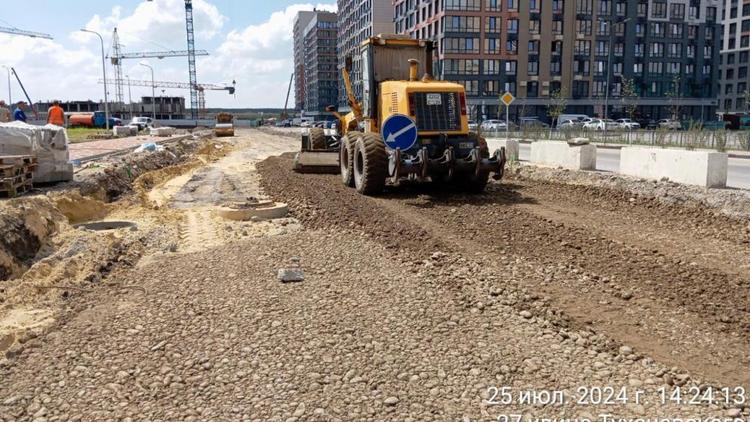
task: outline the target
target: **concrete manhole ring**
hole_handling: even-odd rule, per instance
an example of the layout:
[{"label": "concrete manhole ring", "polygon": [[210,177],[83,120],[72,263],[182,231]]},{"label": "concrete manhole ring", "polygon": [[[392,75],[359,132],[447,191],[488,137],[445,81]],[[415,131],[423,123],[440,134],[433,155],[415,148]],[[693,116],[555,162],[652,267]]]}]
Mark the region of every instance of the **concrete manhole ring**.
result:
[{"label": "concrete manhole ring", "polygon": [[246,221],[254,218],[264,220],[282,218],[287,216],[288,212],[288,204],[269,201],[263,201],[245,206],[233,206],[219,207],[214,210],[215,214],[223,218],[236,221]]},{"label": "concrete manhole ring", "polygon": [[126,221],[98,221],[86,223],[78,224],[73,227],[77,228],[95,231],[105,231],[121,229],[126,228],[135,228],[136,224],[134,222]]}]

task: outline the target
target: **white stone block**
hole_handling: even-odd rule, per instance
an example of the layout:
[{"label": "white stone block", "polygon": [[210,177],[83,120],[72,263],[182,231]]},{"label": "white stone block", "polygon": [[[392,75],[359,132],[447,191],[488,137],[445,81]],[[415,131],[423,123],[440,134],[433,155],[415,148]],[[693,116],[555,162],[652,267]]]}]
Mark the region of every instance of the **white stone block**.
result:
[{"label": "white stone block", "polygon": [[674,182],[713,188],[721,188],[726,187],[728,164],[728,155],[725,153],[705,151],[692,151],[673,149],[647,148],[638,147],[625,147],[621,149],[620,164],[620,174],[655,180],[666,178]]},{"label": "white stone block", "polygon": [[134,128],[130,126],[114,126],[113,131],[114,135],[119,137],[120,136],[126,137],[127,136],[132,136],[136,134],[137,133],[133,131]]},{"label": "white stone block", "polygon": [[156,128],[152,127],[151,129],[150,127],[150,135],[155,136],[165,137],[174,135],[175,131],[175,128],[171,127],[160,127]]},{"label": "white stone block", "polygon": [[491,138],[487,140],[488,147],[490,154],[493,154],[495,150],[505,147],[506,151],[506,156],[508,161],[518,161],[520,152],[519,141],[512,139],[508,140],[495,138]]},{"label": "white stone block", "polygon": [[595,145],[573,145],[563,141],[537,141],[531,143],[531,162],[536,163],[562,167],[567,169],[582,170],[595,170],[596,166],[597,150]]}]

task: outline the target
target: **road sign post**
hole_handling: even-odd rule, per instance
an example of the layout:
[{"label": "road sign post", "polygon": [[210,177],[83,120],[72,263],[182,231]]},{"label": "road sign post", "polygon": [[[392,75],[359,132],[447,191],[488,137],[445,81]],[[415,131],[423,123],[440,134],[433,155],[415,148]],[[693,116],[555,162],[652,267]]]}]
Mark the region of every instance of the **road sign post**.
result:
[{"label": "road sign post", "polygon": [[509,107],[515,99],[511,92],[507,92],[501,96],[501,100],[506,108],[506,141],[510,140],[509,139],[509,129],[510,125],[509,118]]},{"label": "road sign post", "polygon": [[398,149],[404,151],[411,149],[417,141],[418,133],[416,123],[413,119],[408,116],[400,114],[396,114],[389,117],[384,121],[381,134],[385,143],[386,147],[392,150]]}]

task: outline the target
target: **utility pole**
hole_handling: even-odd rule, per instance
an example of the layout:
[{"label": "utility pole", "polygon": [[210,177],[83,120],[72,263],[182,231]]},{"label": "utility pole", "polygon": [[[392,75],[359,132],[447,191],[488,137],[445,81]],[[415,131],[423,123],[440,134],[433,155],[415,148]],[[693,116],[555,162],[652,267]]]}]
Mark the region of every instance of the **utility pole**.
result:
[{"label": "utility pole", "polygon": [[131,121],[133,117],[134,117],[132,97],[130,79],[128,75],[126,75],[126,76],[128,83],[128,91],[129,105],[130,115]]},{"label": "utility pole", "polygon": [[[101,44],[101,48],[102,68],[104,81],[106,82],[106,66],[104,46],[103,38],[98,32],[85,29],[81,29],[80,31],[94,34],[98,36],[100,40]],[[109,123],[109,111],[108,100],[107,85],[105,82],[104,87],[104,94],[105,116],[105,126],[106,130],[110,130]]]}]

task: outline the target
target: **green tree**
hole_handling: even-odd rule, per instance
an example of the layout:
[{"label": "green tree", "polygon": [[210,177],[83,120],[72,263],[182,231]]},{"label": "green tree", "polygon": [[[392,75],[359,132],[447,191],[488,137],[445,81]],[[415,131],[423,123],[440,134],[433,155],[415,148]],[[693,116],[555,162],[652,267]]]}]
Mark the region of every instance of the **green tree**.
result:
[{"label": "green tree", "polygon": [[681,78],[679,74],[676,74],[672,79],[670,89],[665,94],[668,99],[669,97],[670,110],[672,119],[678,120],[680,118],[681,104]]},{"label": "green tree", "polygon": [[548,105],[548,114],[552,121],[552,127],[555,127],[560,115],[562,115],[567,107],[567,102],[568,100],[564,89],[555,89],[550,94],[550,101]]},{"label": "green tree", "polygon": [[638,105],[637,102],[639,95],[636,88],[634,78],[623,78],[622,83],[622,98],[624,105],[626,113],[631,120],[634,120]]}]

